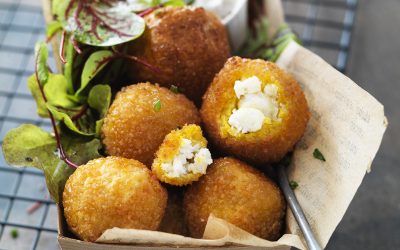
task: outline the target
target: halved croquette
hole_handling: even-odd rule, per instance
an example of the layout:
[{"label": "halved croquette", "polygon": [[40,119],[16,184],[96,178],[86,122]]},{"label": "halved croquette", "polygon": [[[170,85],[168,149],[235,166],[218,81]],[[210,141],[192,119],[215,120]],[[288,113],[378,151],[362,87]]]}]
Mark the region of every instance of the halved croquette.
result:
[{"label": "halved croquette", "polygon": [[211,154],[207,147],[207,141],[203,136],[200,126],[191,124],[193,125],[185,125],[182,129],[175,130],[167,135],[156,154],[156,157],[152,166],[152,170],[159,180],[166,183],[179,186],[186,185],[198,180],[202,175],[206,174],[206,169],[212,162]]},{"label": "halved croquette", "polygon": [[254,60],[234,57],[229,59],[223,68],[214,79],[203,98],[201,114],[206,131],[212,144],[225,153],[232,155],[255,164],[262,164],[276,162],[282,159],[287,152],[291,150],[304,133],[310,115],[306,99],[300,86],[294,78],[273,63],[258,59]]}]

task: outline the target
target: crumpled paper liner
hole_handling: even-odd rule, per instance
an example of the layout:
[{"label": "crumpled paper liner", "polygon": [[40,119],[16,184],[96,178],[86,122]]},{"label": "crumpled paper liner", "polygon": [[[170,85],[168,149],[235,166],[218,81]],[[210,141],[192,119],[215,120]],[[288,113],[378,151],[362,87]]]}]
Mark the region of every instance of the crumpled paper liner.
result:
[{"label": "crumpled paper liner", "polygon": [[96,240],[97,243],[132,244],[144,244],[148,245],[150,241],[152,245],[163,246],[188,247],[212,247],[230,245],[237,245],[281,249],[290,249],[291,245],[301,249],[305,249],[303,243],[297,235],[284,234],[278,241],[273,242],[259,238],[223,220],[216,217],[211,214],[208,220],[202,240],[183,236],[155,231],[115,228],[107,230],[103,233],[101,237]]}]

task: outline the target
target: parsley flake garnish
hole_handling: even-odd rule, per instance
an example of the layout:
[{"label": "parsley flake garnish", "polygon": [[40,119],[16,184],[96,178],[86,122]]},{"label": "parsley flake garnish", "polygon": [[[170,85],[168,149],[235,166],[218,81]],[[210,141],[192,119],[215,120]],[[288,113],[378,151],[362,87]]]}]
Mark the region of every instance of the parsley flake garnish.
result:
[{"label": "parsley flake garnish", "polygon": [[294,190],[300,185],[295,181],[290,181],[289,183],[289,187],[290,186],[292,190]]},{"label": "parsley flake garnish", "polygon": [[313,154],[314,158],[318,159],[325,162],[326,160],[324,156],[317,147],[316,149],[315,147]]},{"label": "parsley flake garnish", "polygon": [[179,90],[177,86],[173,85],[170,86],[170,91],[172,91],[174,93],[179,93]]},{"label": "parsley flake garnish", "polygon": [[13,228],[10,232],[11,237],[14,239],[18,238],[19,234],[18,230],[15,228]]},{"label": "parsley flake garnish", "polygon": [[161,109],[161,102],[158,98],[153,104],[153,109],[157,112],[159,112]]}]

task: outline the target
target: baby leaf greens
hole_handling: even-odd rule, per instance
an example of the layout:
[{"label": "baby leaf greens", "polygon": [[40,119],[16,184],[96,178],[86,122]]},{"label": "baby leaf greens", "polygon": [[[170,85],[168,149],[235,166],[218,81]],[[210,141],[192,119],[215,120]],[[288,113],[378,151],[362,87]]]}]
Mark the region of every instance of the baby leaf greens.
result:
[{"label": "baby leaf greens", "polygon": [[54,36],[54,32],[60,30],[60,27],[71,37],[72,41],[76,40],[84,44],[95,46],[104,47],[118,45],[134,39],[140,36],[145,31],[145,23],[143,16],[150,13],[157,8],[163,6],[182,6],[186,3],[182,0],[128,0],[124,1],[118,0],[55,0],[52,7],[53,11],[57,18],[57,22],[54,22],[49,25],[47,33],[48,37]]},{"label": "baby leaf greens", "polygon": [[101,51],[97,51],[90,55],[84,66],[83,71],[81,77],[81,85],[79,89],[77,90],[76,95],[80,95],[82,91],[86,88],[91,79],[100,71],[102,70],[110,58],[113,57],[113,52],[112,52],[108,50],[99,50]]},{"label": "baby leaf greens", "polygon": [[[32,124],[25,124],[8,132],[4,139],[3,148],[5,159],[9,164],[17,166],[29,166],[43,170],[49,191],[53,199],[57,202],[61,202],[61,195],[66,181],[74,169],[92,159],[100,157],[101,144],[98,138],[103,118],[107,111],[111,101],[111,87],[107,85],[98,85],[90,86],[88,82],[105,66],[97,62],[110,55],[112,51],[99,51],[91,55],[85,64],[82,77],[84,84],[76,92],[72,80],[68,81],[65,75],[52,73],[47,64],[48,52],[46,43],[38,43],[36,47],[36,58],[35,73],[28,80],[28,86],[37,104],[37,111],[40,116],[50,118],[54,134],[49,133]],[[79,98],[76,98],[80,89]]]},{"label": "baby leaf greens", "polygon": [[136,14],[132,12],[127,8],[123,8],[120,4],[121,1],[111,0],[94,1],[90,0],[71,0],[67,1],[60,1],[59,6],[54,6],[58,20],[61,24],[64,30],[74,37],[78,41],[84,44],[95,46],[110,46],[120,44],[136,38],[142,34],[145,28],[144,20]]},{"label": "baby leaf greens", "polygon": [[102,117],[105,115],[111,102],[111,89],[109,85],[95,85],[91,90],[88,97],[88,102],[89,106],[97,111],[100,115]]},{"label": "baby leaf greens", "polygon": [[269,22],[267,17],[263,18],[255,21],[254,26],[254,32],[248,34],[247,40],[243,46],[238,53],[240,55],[246,57],[255,58],[259,58],[275,62],[286,47],[292,40],[298,43],[302,43],[296,35],[290,28],[287,24],[283,24],[271,39],[268,35],[268,30]]},{"label": "baby leaf greens", "polygon": [[[54,136],[39,128],[30,124],[25,124],[8,132],[4,139],[3,148],[5,158],[8,163],[17,166],[25,166],[38,168],[43,171],[46,179],[48,189],[53,199],[59,203],[64,187],[65,183],[69,176],[74,170],[67,165],[60,157],[57,152],[57,142]],[[78,139],[71,137],[62,137],[62,143],[67,153],[76,164],[81,164],[85,163],[89,160],[95,158],[100,157],[99,150],[101,145],[99,139],[85,140]]]}]

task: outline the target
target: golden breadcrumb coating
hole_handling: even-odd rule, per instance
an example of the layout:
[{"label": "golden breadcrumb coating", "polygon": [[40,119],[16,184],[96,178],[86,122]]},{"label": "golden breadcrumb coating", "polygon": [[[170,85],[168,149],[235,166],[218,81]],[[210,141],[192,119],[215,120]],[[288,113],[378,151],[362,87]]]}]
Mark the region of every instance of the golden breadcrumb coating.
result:
[{"label": "golden breadcrumb coating", "polygon": [[175,234],[186,236],[188,236],[188,231],[187,226],[184,219],[183,202],[183,189],[178,187],[172,186],[167,186],[168,196],[168,200],[167,205],[163,219],[160,226],[159,231]]},{"label": "golden breadcrumb coating", "polygon": [[[233,155],[239,158],[255,164],[264,164],[281,160],[288,151],[292,150],[297,141],[301,138],[305,130],[310,116],[307,101],[301,88],[295,79],[289,74],[279,68],[273,63],[258,59],[254,60],[237,57],[233,57],[228,60],[223,68],[216,76],[203,97],[203,102],[201,110],[202,119],[210,142],[223,152]],[[261,80],[262,88],[268,84],[274,84],[277,88],[277,101],[279,105],[278,119],[274,120],[269,119],[265,119],[260,130],[248,133],[239,133],[235,131],[228,122],[230,116],[238,104],[238,99],[234,90],[235,81],[253,77],[254,75]]]},{"label": "golden breadcrumb coating", "polygon": [[166,7],[157,10],[151,14],[145,17],[147,26],[143,35],[138,39],[129,43],[129,53],[142,59],[159,69],[161,73],[152,71],[148,68],[140,64],[133,61],[129,62],[129,73],[132,80],[140,82],[145,81],[156,82],[168,88],[172,85],[178,86],[180,91],[197,104],[200,104],[201,98],[214,76],[222,67],[230,55],[230,50],[227,33],[224,26],[214,14],[201,8],[185,7],[178,8],[174,7]]},{"label": "golden breadcrumb coating", "polygon": [[156,178],[152,176],[150,170],[143,164],[135,160],[116,157],[106,157],[89,161],[88,163],[79,167],[67,180],[63,194],[63,200],[64,214],[68,225],[72,232],[76,234],[80,239],[87,241],[94,241],[107,229],[115,227],[136,229],[157,230],[163,217],[167,202],[167,192],[161,185]]},{"label": "golden breadcrumb coating", "polygon": [[194,104],[183,95],[174,93],[168,89],[147,83],[138,83],[124,88],[118,93],[109,110],[105,118],[102,128],[102,141],[109,155],[119,156],[138,160],[150,167],[153,161],[155,153],[165,137],[170,131],[187,124],[200,124],[200,118],[199,113]]},{"label": "golden breadcrumb coating", "polygon": [[198,144],[202,148],[207,148],[207,140],[203,136],[202,131],[200,126],[191,124],[192,125],[186,125],[180,129],[174,130],[169,133],[165,138],[163,142],[157,152],[154,161],[152,165],[152,170],[159,180],[166,183],[179,186],[186,185],[198,180],[204,173],[196,172],[192,172],[188,171],[188,173],[178,176],[171,176],[163,169],[162,165],[165,163],[169,163],[173,161],[176,155],[178,155],[181,147],[181,140],[186,139],[190,140],[194,144]]},{"label": "golden breadcrumb coating", "polygon": [[256,236],[270,240],[277,240],[281,235],[286,206],[285,201],[279,189],[276,184],[260,172],[241,161],[229,157],[215,160],[213,164],[209,167],[207,174],[189,187],[184,196],[184,204],[185,216],[191,235],[198,238],[202,237],[208,218],[211,213],[217,217],[225,220]]}]

